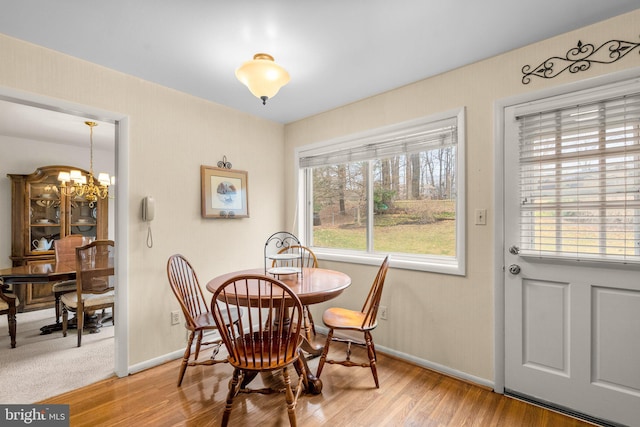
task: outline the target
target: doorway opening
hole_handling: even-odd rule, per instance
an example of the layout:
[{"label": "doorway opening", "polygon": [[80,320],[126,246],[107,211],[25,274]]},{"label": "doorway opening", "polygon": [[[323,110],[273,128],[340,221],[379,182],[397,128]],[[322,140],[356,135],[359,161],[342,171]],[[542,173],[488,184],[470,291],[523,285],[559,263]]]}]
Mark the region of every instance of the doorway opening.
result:
[{"label": "doorway opening", "polygon": [[[127,260],[126,229],[127,194],[128,190],[122,183],[128,182],[127,170],[128,136],[128,118],[120,114],[58,100],[0,88],[0,108],[8,114],[0,114],[0,132],[1,150],[11,150],[15,152],[2,166],[2,173],[30,173],[40,166],[55,164],[86,166],[89,161],[86,125],[82,124],[86,120],[98,122],[110,135],[108,139],[94,138],[94,158],[97,170],[108,169],[117,178],[110,191],[109,210],[109,238],[116,241],[115,270],[116,289],[115,336],[111,350],[114,354],[114,364],[112,372],[121,377],[128,375],[128,337],[127,326],[128,320],[126,268]],[[9,267],[11,222],[10,215],[3,215],[7,220],[0,220],[0,234],[8,246],[0,249],[0,268]],[[0,187],[5,206],[10,206],[11,194],[9,182],[7,178]],[[66,156],[73,159],[65,162],[59,161]],[[70,344],[75,348],[75,340],[71,338]],[[73,157],[68,153],[84,153]],[[19,331],[21,313],[17,317]],[[56,335],[48,335],[49,339],[57,339]],[[81,137],[74,137],[74,133],[81,133]],[[52,370],[57,368],[46,363]],[[20,148],[14,148],[19,141]]]}]

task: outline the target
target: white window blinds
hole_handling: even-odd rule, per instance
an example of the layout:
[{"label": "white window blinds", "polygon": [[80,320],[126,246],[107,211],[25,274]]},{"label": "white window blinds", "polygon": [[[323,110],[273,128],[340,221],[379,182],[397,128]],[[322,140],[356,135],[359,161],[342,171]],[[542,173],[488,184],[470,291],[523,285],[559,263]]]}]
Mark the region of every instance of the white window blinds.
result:
[{"label": "white window blinds", "polygon": [[301,168],[325,166],[378,159],[382,159],[398,155],[415,153],[457,144],[457,117],[450,118],[424,124],[408,129],[380,134],[370,137],[359,138],[351,141],[347,144],[338,144],[334,146],[330,146],[321,152],[300,157],[299,164]]},{"label": "white window blinds", "polygon": [[520,136],[520,254],[588,260],[640,263],[640,93],[597,102],[525,115],[518,117]]}]

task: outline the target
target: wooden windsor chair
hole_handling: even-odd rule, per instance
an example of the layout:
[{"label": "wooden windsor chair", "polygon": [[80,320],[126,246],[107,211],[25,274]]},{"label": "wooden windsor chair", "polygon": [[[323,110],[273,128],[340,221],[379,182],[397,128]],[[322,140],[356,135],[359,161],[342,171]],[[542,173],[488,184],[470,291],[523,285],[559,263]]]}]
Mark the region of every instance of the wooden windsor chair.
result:
[{"label": "wooden windsor chair", "polygon": [[[300,356],[302,313],[302,305],[296,294],[282,282],[272,277],[264,275],[239,275],[228,280],[215,290],[213,297],[211,310],[223,340],[229,352],[228,361],[234,368],[221,425],[226,426],[229,422],[234,399],[239,392],[257,392],[264,393],[274,391],[270,389],[253,390],[241,387],[247,374],[253,376],[258,373],[281,370],[284,381],[284,391],[289,421],[291,426],[297,426],[295,411],[298,398],[304,386],[308,386],[306,372]],[[238,328],[225,328],[242,305],[248,307],[246,319],[239,315]],[[297,369],[299,377],[296,387],[292,387],[288,368],[293,365]]]},{"label": "wooden windsor chair", "polygon": [[[376,387],[379,388],[376,363],[377,358],[371,331],[377,327],[377,313],[388,268],[389,259],[388,255],[384,260],[374,280],[362,309],[358,311],[335,307],[327,309],[323,315],[323,322],[329,330],[327,337],[319,362],[316,375],[319,379],[325,363],[338,364],[349,367],[370,367]],[[332,341],[347,342],[346,356],[344,360],[327,359],[330,345]],[[366,346],[368,355],[368,363],[358,363],[351,360],[351,344]],[[355,331],[364,333],[364,342],[334,337],[334,331],[344,330]]]}]

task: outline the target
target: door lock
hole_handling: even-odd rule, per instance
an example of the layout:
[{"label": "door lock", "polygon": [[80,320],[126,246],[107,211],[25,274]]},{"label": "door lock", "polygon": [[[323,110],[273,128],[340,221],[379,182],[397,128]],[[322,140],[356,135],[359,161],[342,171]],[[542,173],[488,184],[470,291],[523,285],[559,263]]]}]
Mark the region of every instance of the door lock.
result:
[{"label": "door lock", "polygon": [[513,264],[509,266],[509,272],[514,275],[515,275],[519,274],[521,270],[520,266],[516,264]]},{"label": "door lock", "polygon": [[509,248],[509,252],[513,255],[518,255],[519,253],[519,247],[515,245],[514,245]]}]

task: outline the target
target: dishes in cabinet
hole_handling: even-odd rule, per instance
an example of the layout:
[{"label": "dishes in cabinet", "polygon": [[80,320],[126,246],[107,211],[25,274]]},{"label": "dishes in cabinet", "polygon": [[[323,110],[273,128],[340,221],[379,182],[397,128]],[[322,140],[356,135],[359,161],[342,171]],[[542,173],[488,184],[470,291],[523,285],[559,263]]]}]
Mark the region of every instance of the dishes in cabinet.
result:
[{"label": "dishes in cabinet", "polygon": [[47,208],[54,206],[54,207],[58,205],[59,204],[59,200],[47,199],[46,200],[42,199],[44,200],[36,200],[36,204],[39,206]]},{"label": "dishes in cabinet", "polygon": [[35,223],[40,224],[55,224],[55,222],[53,220],[44,218],[40,218],[42,219],[37,219],[36,218]]},{"label": "dishes in cabinet", "polygon": [[79,224],[93,224],[93,219],[89,218],[78,218],[76,222]]}]

